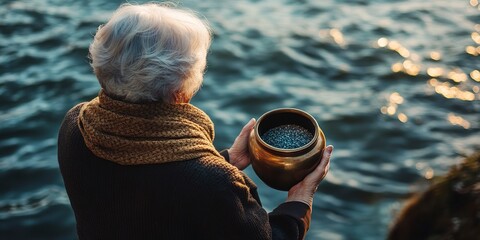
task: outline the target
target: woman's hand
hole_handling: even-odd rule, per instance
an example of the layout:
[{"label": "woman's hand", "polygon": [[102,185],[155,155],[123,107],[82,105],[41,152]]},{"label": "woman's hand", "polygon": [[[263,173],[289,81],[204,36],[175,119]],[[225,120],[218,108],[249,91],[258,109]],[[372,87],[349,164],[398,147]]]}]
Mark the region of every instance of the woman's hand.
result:
[{"label": "woman's hand", "polygon": [[327,174],[329,170],[330,158],[332,154],[333,150],[333,146],[329,145],[324,152],[320,163],[313,172],[306,176],[302,181],[295,185],[290,189],[288,193],[287,202],[292,201],[298,201],[303,202],[307,204],[312,208],[314,195],[320,183],[324,178]]},{"label": "woman's hand", "polygon": [[235,166],[241,170],[245,169],[250,163],[250,159],[248,151],[248,142],[249,136],[256,122],[256,121],[253,117],[243,128],[239,134],[236,138],[232,146],[228,151],[231,164]]}]

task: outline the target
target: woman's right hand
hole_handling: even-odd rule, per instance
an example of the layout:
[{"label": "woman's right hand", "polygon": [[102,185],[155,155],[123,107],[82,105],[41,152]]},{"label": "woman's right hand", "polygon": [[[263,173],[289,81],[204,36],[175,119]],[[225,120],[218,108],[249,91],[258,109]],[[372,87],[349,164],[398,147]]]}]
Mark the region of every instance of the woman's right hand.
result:
[{"label": "woman's right hand", "polygon": [[333,146],[329,144],[326,148],[323,154],[320,164],[308,175],[300,182],[295,185],[289,190],[288,195],[286,202],[293,201],[299,201],[305,203],[312,208],[314,195],[320,183],[328,173],[329,169],[330,158],[332,154],[333,150]]}]

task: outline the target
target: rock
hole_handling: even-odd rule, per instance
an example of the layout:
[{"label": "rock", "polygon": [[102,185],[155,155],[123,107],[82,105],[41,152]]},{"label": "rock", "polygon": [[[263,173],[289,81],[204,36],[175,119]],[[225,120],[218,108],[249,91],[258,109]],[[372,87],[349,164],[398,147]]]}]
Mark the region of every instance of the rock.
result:
[{"label": "rock", "polygon": [[434,183],[423,193],[417,194],[410,198],[398,216],[389,233],[388,240],[420,239],[425,240],[441,240],[445,239],[466,240],[480,239],[480,152],[466,158],[464,162],[458,166],[454,166],[446,175],[435,179]]}]

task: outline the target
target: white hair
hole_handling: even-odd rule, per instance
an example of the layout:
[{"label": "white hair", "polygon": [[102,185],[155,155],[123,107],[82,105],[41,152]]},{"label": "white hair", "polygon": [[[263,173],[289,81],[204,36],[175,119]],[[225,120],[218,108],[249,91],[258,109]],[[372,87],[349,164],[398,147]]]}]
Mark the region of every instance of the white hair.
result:
[{"label": "white hair", "polygon": [[206,60],[206,55],[211,42],[211,35],[209,25],[191,12],[156,3],[149,3],[142,5],[123,4],[119,7],[107,23],[99,28],[89,48],[89,54],[94,71],[104,91],[112,96],[130,102],[144,102],[161,101],[169,103],[176,103],[188,101],[199,89],[202,83]]}]

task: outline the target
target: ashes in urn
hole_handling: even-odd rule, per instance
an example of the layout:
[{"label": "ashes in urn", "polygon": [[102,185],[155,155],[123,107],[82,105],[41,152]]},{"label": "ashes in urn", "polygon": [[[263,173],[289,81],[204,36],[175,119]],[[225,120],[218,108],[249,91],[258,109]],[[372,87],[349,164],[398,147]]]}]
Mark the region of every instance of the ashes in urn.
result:
[{"label": "ashes in urn", "polygon": [[258,120],[249,138],[249,151],[252,161],[252,167],[261,180],[271,187],[280,190],[286,191],[299,182],[319,164],[326,144],[325,137],[316,120],[308,113],[299,109],[291,108],[282,108],[270,111],[262,115]]},{"label": "ashes in urn", "polygon": [[292,149],[301,147],[305,145],[310,142],[313,138],[313,134],[306,129],[300,126],[292,124],[286,124],[270,129],[260,137],[268,144],[274,147],[285,149]]}]

